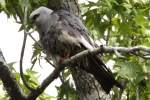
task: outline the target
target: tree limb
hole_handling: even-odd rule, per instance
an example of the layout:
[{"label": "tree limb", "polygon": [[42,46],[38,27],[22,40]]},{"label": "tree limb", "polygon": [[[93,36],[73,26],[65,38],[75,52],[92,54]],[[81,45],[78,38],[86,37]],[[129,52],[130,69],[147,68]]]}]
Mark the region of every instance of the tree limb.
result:
[{"label": "tree limb", "polygon": [[3,65],[2,61],[1,63],[0,61],[0,79],[2,80],[4,88],[5,88],[8,94],[11,98],[10,100],[26,100],[26,96],[25,95],[22,91],[13,75],[12,74],[7,66]]},{"label": "tree limb", "polygon": [[[5,88],[8,93],[11,97],[15,97],[17,98],[11,100],[36,100],[36,99],[48,86],[52,82],[58,77],[60,72],[66,67],[72,65],[76,62],[88,55],[91,54],[96,55],[100,53],[115,53],[115,51],[116,51],[120,53],[129,54],[133,54],[133,52],[141,52],[150,53],[150,47],[143,46],[127,47],[111,47],[105,46],[101,46],[92,50],[85,50],[73,56],[68,59],[65,60],[63,64],[59,65],[59,67],[56,67],[52,73],[44,80],[40,86],[33,91],[30,91],[29,95],[28,93],[28,96],[23,95],[21,90],[18,84],[15,80],[13,76],[7,67],[0,62],[0,78],[1,78]],[[15,99],[18,98],[20,99]]]},{"label": "tree limb", "polygon": [[6,62],[5,57],[4,57],[2,52],[0,48],[0,62],[6,63],[4,62]]},{"label": "tree limb", "polygon": [[148,47],[143,46],[127,47],[129,48],[123,47],[111,47],[105,46],[101,46],[92,50],[85,50],[75,55],[70,58],[65,60],[63,64],[59,65],[59,67],[56,67],[52,73],[48,76],[36,90],[36,94],[35,91],[31,92],[28,96],[28,98],[32,99],[30,100],[35,100],[36,98],[37,97],[44,91],[46,87],[58,77],[60,72],[67,66],[73,65],[73,64],[86,56],[90,54],[96,55],[100,53],[115,53],[115,51],[117,51],[121,53],[125,53],[129,54],[133,52],[140,51],[142,51],[150,53],[150,48]]},{"label": "tree limb", "polygon": [[8,66],[4,65],[4,63],[6,63],[3,55],[1,49],[0,51],[0,78],[2,81],[4,87],[10,97],[11,97],[10,100],[26,100],[26,96],[22,91],[22,90],[19,86],[15,78],[9,69]]},{"label": "tree limb", "polygon": [[[150,47],[142,46],[127,47],[114,47],[104,46],[99,47],[102,49],[102,53],[115,53],[117,56],[118,54],[116,53],[124,54],[130,54],[140,57],[144,59],[150,59],[150,56],[145,55],[144,53],[149,53],[150,55]],[[98,47],[96,51],[96,48],[95,51],[94,49],[95,53],[97,53],[99,48]]]}]

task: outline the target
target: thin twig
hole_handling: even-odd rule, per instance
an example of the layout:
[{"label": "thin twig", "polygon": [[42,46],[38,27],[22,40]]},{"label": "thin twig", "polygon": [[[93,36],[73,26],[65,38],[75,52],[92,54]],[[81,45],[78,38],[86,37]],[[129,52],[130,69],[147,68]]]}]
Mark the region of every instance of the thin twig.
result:
[{"label": "thin twig", "polygon": [[[27,16],[28,6],[25,6],[25,11],[24,16],[22,15],[17,7],[18,6],[14,6],[14,10],[15,10],[19,18],[21,23],[23,24],[24,30],[24,36],[22,48],[21,52],[20,61],[20,75],[22,79],[24,84],[28,89],[32,90],[33,89],[29,86],[24,78],[23,72],[23,68],[22,65],[24,53],[25,47],[27,36],[26,28],[27,20]],[[27,3],[28,1],[28,0],[25,2]],[[14,5],[15,5],[15,4],[14,3]]]},{"label": "thin twig", "polygon": [[25,6],[25,10],[24,13],[25,11],[24,16],[23,24],[24,30],[24,36],[22,48],[21,52],[20,61],[20,75],[23,82],[26,87],[27,88],[32,91],[34,91],[34,89],[28,85],[28,84],[25,78],[24,79],[23,66],[23,60],[25,48],[27,37],[26,29],[27,21],[27,16],[28,6]]},{"label": "thin twig", "polygon": [[[40,43],[31,35],[32,32],[27,33],[29,32],[25,33],[28,35],[29,35],[32,40],[36,43],[37,43],[40,48],[42,47]],[[34,32],[34,31],[33,30],[33,32]]]},{"label": "thin twig", "polygon": [[136,100],[140,100],[140,86],[138,85],[136,89]]},{"label": "thin twig", "polygon": [[[108,27],[108,32],[106,38],[106,46],[110,45],[109,44],[109,40],[111,32],[111,26]],[[110,15],[109,20],[109,25],[111,25],[111,21],[112,19]]]}]

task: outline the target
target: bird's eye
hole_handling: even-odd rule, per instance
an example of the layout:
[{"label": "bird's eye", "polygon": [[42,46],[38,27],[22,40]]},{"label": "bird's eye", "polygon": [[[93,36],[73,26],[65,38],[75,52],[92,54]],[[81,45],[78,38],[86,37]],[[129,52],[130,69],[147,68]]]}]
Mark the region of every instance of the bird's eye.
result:
[{"label": "bird's eye", "polygon": [[38,13],[39,14],[35,14],[32,19],[35,20],[39,17],[40,14]]}]

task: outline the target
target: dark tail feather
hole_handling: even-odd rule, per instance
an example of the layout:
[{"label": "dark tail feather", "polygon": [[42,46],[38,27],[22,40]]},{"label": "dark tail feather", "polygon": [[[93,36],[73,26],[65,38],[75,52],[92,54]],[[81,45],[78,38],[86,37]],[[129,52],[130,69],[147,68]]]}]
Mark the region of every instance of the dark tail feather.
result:
[{"label": "dark tail feather", "polygon": [[101,85],[104,90],[107,94],[109,93],[111,89],[114,85],[122,89],[122,88],[121,84],[117,82],[114,78],[112,73],[106,66],[102,61],[100,58],[101,57],[91,55],[87,58],[88,60],[88,64],[87,68],[84,69],[86,70],[93,75],[94,75],[94,76],[96,79]]}]

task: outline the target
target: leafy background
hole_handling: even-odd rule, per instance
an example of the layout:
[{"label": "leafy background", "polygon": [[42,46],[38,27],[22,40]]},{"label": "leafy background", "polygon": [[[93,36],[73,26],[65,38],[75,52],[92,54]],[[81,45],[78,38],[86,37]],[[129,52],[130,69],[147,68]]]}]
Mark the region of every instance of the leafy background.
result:
[{"label": "leafy background", "polygon": [[[104,45],[115,46],[123,46],[127,47],[139,45],[150,46],[150,0],[99,0],[96,2],[90,2],[90,1],[86,4],[80,4],[81,7],[83,20],[85,24],[90,31],[92,37],[96,40],[103,41]],[[149,60],[141,58],[136,56],[123,54],[123,57],[119,57],[113,54],[105,54],[103,58],[106,62],[111,60],[115,62],[113,69],[114,74],[119,81],[123,81],[126,87],[121,98],[123,100],[146,100],[150,99],[150,64]],[[7,15],[8,18],[13,17],[16,21],[18,23],[22,25],[19,31],[21,31],[24,29],[23,22],[25,7],[29,7],[28,8],[27,16],[36,8],[42,5],[47,5],[47,0],[0,0],[0,12],[4,11]],[[76,100],[75,88],[74,90],[73,84],[70,80],[70,72],[66,69],[62,74],[64,82],[60,87],[56,87],[58,91],[57,100]],[[37,72],[27,69],[25,73],[25,77],[32,87],[39,85],[38,79]],[[33,67],[40,57],[42,51],[40,47],[35,43],[33,46],[33,55],[31,60]],[[12,72],[13,72],[21,86],[27,93],[29,91],[25,87],[20,80],[20,75],[13,66],[13,63],[10,63],[9,65]],[[49,100],[53,98],[44,92],[38,99],[41,100]],[[115,87],[111,93],[114,100],[117,98],[120,93]],[[0,95],[1,100],[7,100],[8,98],[7,94],[3,95]],[[27,26],[27,30],[31,29],[31,24],[28,20]],[[141,54],[141,51],[136,53]],[[150,54],[144,54],[148,56]]]}]

